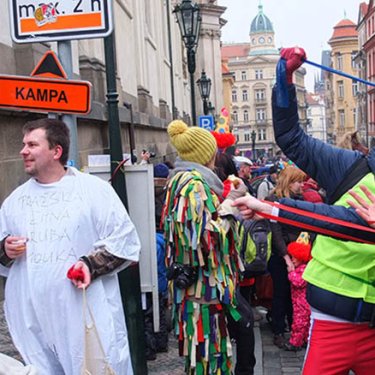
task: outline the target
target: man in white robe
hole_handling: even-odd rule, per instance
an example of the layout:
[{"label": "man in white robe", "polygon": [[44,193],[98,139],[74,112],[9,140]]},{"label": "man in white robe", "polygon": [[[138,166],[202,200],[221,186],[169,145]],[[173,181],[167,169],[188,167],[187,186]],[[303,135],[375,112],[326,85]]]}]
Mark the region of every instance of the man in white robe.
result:
[{"label": "man in white robe", "polygon": [[[93,314],[106,357],[110,365],[117,375],[133,374],[130,356],[125,321],[118,284],[117,273],[130,263],[139,261],[140,242],[134,226],[118,196],[110,185],[96,177],[82,173],[73,168],[65,167],[69,152],[69,131],[66,125],[58,120],[46,118],[26,123],[24,130],[23,147],[20,153],[23,159],[25,170],[31,177],[27,182],[15,189],[3,203],[0,215],[0,233],[2,240],[0,252],[0,274],[8,277],[5,290],[5,314],[13,341],[27,364],[33,364],[41,375],[80,375],[84,350],[84,331],[82,305],[82,287],[87,288],[87,302]],[[83,274],[83,280],[69,280],[66,273],[72,266]]]}]

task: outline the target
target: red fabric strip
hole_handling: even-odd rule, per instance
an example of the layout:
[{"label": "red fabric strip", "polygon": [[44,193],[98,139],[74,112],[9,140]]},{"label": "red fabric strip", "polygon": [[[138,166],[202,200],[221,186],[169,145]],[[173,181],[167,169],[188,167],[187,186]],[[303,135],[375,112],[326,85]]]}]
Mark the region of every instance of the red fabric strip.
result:
[{"label": "red fabric strip", "polygon": [[351,228],[369,232],[371,233],[375,233],[375,229],[361,225],[352,223],[338,219],[314,213],[315,212],[310,212],[299,209],[292,207],[286,206],[282,204],[274,202],[264,201],[263,202],[275,207],[282,209],[289,212],[295,213],[299,215],[317,219],[323,221],[329,222],[335,224]]},{"label": "red fabric strip", "polygon": [[[364,243],[369,244],[374,244],[374,242],[352,236],[322,228],[316,226],[303,223],[289,219],[283,218],[269,214],[262,213],[257,211],[257,214],[265,218],[277,221],[294,226],[318,233],[341,238],[352,241]],[[308,213],[310,217],[313,217],[310,212],[301,211],[306,214],[302,216],[307,216]],[[288,211],[290,207],[284,206],[288,208],[284,210]],[[366,226],[362,228],[367,228]],[[322,215],[317,215],[320,216]],[[321,220],[323,219],[318,219]],[[326,220],[329,221],[331,220]]]}]

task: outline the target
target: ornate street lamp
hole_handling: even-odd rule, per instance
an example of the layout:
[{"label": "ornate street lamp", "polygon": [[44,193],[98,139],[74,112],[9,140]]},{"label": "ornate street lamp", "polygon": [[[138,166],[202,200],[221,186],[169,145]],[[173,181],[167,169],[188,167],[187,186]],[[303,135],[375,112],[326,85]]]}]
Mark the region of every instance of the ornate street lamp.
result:
[{"label": "ornate street lamp", "polygon": [[203,103],[203,109],[204,115],[208,115],[209,111],[208,100],[210,95],[211,85],[211,79],[207,77],[207,76],[204,70],[202,70],[201,77],[197,80],[197,84],[199,88],[200,93]]},{"label": "ornate street lamp", "polygon": [[255,161],[256,159],[255,150],[256,134],[255,130],[254,129],[251,133],[252,149],[253,160]]},{"label": "ornate street lamp", "polygon": [[176,15],[177,20],[185,47],[187,51],[188,69],[190,76],[191,101],[192,113],[192,120],[193,126],[196,121],[195,96],[194,75],[196,68],[195,54],[198,43],[201,23],[200,9],[198,4],[194,3],[190,0],[183,0],[181,3],[176,5],[173,11]]}]

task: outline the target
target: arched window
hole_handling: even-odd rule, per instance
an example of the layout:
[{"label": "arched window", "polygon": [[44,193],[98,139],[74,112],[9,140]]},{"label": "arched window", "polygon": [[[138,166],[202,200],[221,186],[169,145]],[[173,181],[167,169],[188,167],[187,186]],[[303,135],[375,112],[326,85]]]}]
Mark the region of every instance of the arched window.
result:
[{"label": "arched window", "polygon": [[248,122],[249,120],[249,114],[248,110],[244,110],[243,114],[243,118],[244,122]]}]

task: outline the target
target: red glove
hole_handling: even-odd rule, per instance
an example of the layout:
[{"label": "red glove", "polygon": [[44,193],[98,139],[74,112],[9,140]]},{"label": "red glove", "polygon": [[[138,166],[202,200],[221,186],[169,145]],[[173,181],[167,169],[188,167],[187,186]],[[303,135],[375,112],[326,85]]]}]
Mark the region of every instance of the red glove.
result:
[{"label": "red glove", "polygon": [[281,51],[281,58],[284,58],[286,61],[286,75],[288,85],[293,83],[293,72],[298,69],[306,58],[306,54],[304,50],[304,49],[298,47],[295,47],[291,48],[283,48]]},{"label": "red glove", "polygon": [[83,282],[84,280],[84,273],[82,269],[74,269],[75,265],[74,265],[68,270],[67,275],[67,276],[70,280],[74,280]]},{"label": "red glove", "polygon": [[91,281],[91,276],[89,268],[82,260],[78,260],[76,264],[75,264],[68,270],[67,275],[67,276],[77,288],[86,288],[90,285]]}]

